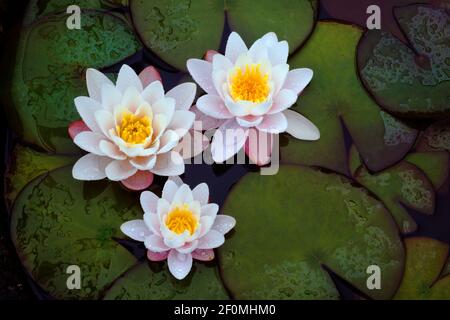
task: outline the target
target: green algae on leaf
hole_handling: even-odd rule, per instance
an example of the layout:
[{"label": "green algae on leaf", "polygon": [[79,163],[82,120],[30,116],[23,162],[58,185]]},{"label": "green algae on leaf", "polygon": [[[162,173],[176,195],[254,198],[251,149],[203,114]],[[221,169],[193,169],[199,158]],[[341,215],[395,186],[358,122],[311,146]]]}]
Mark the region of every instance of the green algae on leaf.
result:
[{"label": "green algae on leaf", "polygon": [[358,47],[358,68],[364,84],[383,108],[395,114],[411,117],[437,117],[450,114],[450,42],[445,40],[448,36],[447,32],[450,21],[449,11],[443,8],[424,5],[412,5],[396,8],[394,12],[399,24],[409,41],[409,46],[403,43],[392,35],[381,30],[370,30],[366,32]]},{"label": "green algae on leaf", "polygon": [[394,299],[405,300],[424,300],[428,299],[433,300],[450,299],[450,275],[441,274],[447,261],[449,249],[449,245],[434,239],[421,237],[405,238],[406,258],[404,276]]},{"label": "green algae on leaf", "polygon": [[[120,186],[116,184],[104,185],[98,182],[83,182],[72,179],[71,167],[66,167],[51,172],[32,181],[19,195],[12,210],[11,235],[22,263],[33,278],[43,289],[55,298],[66,299],[72,298],[83,299],[98,298],[106,287],[136,262],[136,258],[112,238],[124,237],[119,228],[122,223],[142,215],[135,195],[124,193]],[[78,265],[81,270],[81,290],[68,290],[66,283],[68,276],[66,270],[69,265]]]},{"label": "green algae on leaf", "polygon": [[[262,176],[257,173],[250,173],[240,180],[229,194],[221,212],[235,215],[237,222],[235,232],[218,251],[222,279],[234,298],[241,299],[337,299],[339,294],[324,266],[369,296],[384,299],[391,297],[396,291],[403,269],[403,248],[394,222],[382,203],[370,196],[365,189],[354,186],[346,177],[336,174],[327,174],[307,167],[282,165],[277,175],[269,176]],[[377,265],[383,270],[382,283],[382,290],[368,290],[366,284],[368,276],[366,270],[369,265]]]},{"label": "green algae on leaf", "polygon": [[128,271],[120,278],[112,286],[106,293],[104,299],[107,300],[182,300],[186,299],[201,300],[224,300],[229,298],[220,280],[216,266],[206,265],[202,262],[195,261],[190,275],[181,281],[174,278],[168,270],[166,265],[162,266],[163,262],[159,263],[143,263],[139,264]]},{"label": "green algae on leaf", "polygon": [[[277,1],[267,0],[258,1],[258,6],[252,0],[218,0],[214,1],[206,0],[170,0],[166,1],[148,0],[130,0],[130,9],[134,25],[144,45],[167,63],[181,70],[186,70],[186,61],[190,58],[202,58],[206,51],[211,49],[218,50],[222,37],[226,14],[232,30],[237,31],[249,45],[266,33],[272,31],[276,33],[280,39],[288,41],[291,53],[306,40],[314,26],[317,8],[317,0],[281,0]],[[294,21],[297,23],[286,23],[286,21]]]},{"label": "green algae on leaf", "polygon": [[449,175],[450,167],[450,156],[448,152],[438,151],[434,152],[416,152],[408,154],[405,158],[405,161],[412,164],[424,172],[434,186],[435,190],[439,190],[441,186],[445,183]]},{"label": "green algae on leaf", "polygon": [[77,147],[73,144],[67,133],[67,127],[70,122],[80,118],[72,101],[76,96],[87,95],[85,79],[85,70],[90,67],[101,68],[112,65],[133,54],[139,49],[139,45],[127,23],[117,15],[105,14],[95,11],[82,11],[82,25],[80,30],[69,30],[66,26],[66,14],[49,16],[26,28],[22,31],[12,79],[10,91],[11,105],[8,105],[7,112],[19,119],[19,125],[16,129],[26,142],[34,144],[46,150],[59,153],[72,153],[78,151]]},{"label": "green algae on leaf", "polygon": [[416,147],[417,151],[446,151],[450,152],[450,119],[445,119],[436,122],[430,125],[421,135]]},{"label": "green algae on leaf", "polygon": [[347,128],[352,140],[356,144],[365,164],[370,170],[379,171],[399,161],[411,147],[414,143],[417,131],[409,127],[381,110],[365,90],[358,77],[355,64],[356,46],[362,34],[362,30],[354,26],[331,22],[318,22],[314,32],[304,47],[294,56],[289,61],[291,68],[307,67],[314,71],[314,77],[309,85],[300,96],[294,109],[308,118],[320,129],[321,137],[317,142],[302,141],[290,138],[287,146],[281,148],[281,160],[286,163],[296,163],[324,167],[348,175],[346,142],[344,135],[343,124]]},{"label": "green algae on leaf", "polygon": [[5,174],[5,200],[9,208],[21,190],[32,180],[41,175],[54,169],[74,163],[77,159],[69,156],[52,155],[38,152],[28,147],[18,144],[14,148],[14,149],[10,157],[9,164]]}]

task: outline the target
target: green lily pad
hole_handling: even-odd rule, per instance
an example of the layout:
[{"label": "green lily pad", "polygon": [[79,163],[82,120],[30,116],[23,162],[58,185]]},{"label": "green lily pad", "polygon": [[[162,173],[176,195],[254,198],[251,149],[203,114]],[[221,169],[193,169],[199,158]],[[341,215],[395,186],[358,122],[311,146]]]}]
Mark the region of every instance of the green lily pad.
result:
[{"label": "green lily pad", "polygon": [[278,1],[262,0],[255,6],[254,1],[248,0],[217,1],[203,0],[171,0],[167,1],[147,0],[130,0],[131,15],[136,29],[144,45],[160,58],[177,69],[186,70],[186,61],[190,58],[202,58],[208,49],[218,50],[221,42],[224,26],[226,13],[231,28],[241,34],[244,40],[249,45],[266,33],[272,31],[276,33],[280,39],[287,40],[292,52],[306,40],[314,26],[317,10],[317,0],[282,0]]},{"label": "green lily pad", "polygon": [[421,171],[425,173],[434,186],[435,190],[439,190],[448,178],[450,169],[450,157],[449,153],[441,151],[442,152],[417,152],[408,154],[404,160],[418,167]]},{"label": "green lily pad", "polygon": [[131,269],[115,282],[105,295],[104,299],[109,300],[183,300],[187,299],[200,300],[224,300],[229,298],[220,280],[216,266],[206,265],[203,263],[194,262],[193,269],[186,279],[181,281],[174,278],[170,273],[166,265],[162,263],[142,263]]},{"label": "green lily pad", "polygon": [[76,158],[65,156],[47,154],[38,152],[28,147],[26,147],[17,143],[11,155],[9,165],[5,174],[5,200],[9,208],[19,193],[30,181],[43,174],[57,168],[69,165],[75,162]]},{"label": "green lily pad", "polygon": [[[365,189],[353,185],[349,179],[337,174],[327,174],[307,167],[282,165],[278,173],[272,176],[263,176],[258,173],[249,173],[237,183],[228,196],[222,211],[235,216],[237,221],[235,232],[218,251],[222,279],[234,298],[241,299],[337,299],[339,295],[331,278],[325,269],[330,270],[369,296],[383,299],[391,297],[396,291],[403,269],[404,258],[403,247],[398,234],[398,230],[383,204],[369,195]],[[366,272],[369,265],[377,265],[382,269],[381,290],[369,290],[365,283],[370,275]]]},{"label": "green lily pad", "polygon": [[444,115],[450,115],[450,47],[449,41],[445,41],[446,31],[450,22],[450,17],[446,9],[424,5],[411,5],[394,9],[394,13],[401,28],[410,42],[410,46],[406,45],[389,33],[377,30],[369,30],[361,40],[358,50],[358,66],[362,81],[380,105],[391,113],[411,117],[435,117],[439,118]]},{"label": "green lily pad", "polygon": [[117,15],[106,14],[95,11],[82,11],[82,25],[80,30],[69,30],[66,26],[66,14],[50,16],[24,29],[21,36],[9,93],[11,101],[6,110],[12,118],[16,117],[19,121],[15,129],[23,138],[26,142],[34,144],[48,151],[60,153],[72,153],[79,150],[71,141],[67,133],[67,127],[70,122],[80,118],[72,101],[76,96],[87,95],[85,76],[85,69],[89,67],[102,68],[117,63],[139,50],[139,45],[127,23]]},{"label": "green lily pad", "polygon": [[422,134],[416,146],[417,151],[450,151],[450,119],[446,119],[444,120],[438,121],[429,126]]},{"label": "green lily pad", "polygon": [[381,110],[365,90],[358,77],[355,65],[356,47],[362,33],[361,29],[354,26],[331,22],[318,22],[314,32],[304,47],[294,56],[290,60],[291,69],[304,67],[311,68],[314,72],[314,76],[311,82],[301,95],[294,109],[308,118],[319,128],[322,137],[317,141],[303,141],[290,138],[287,146],[281,148],[281,160],[286,163],[313,165],[327,168],[344,174],[348,174],[346,142],[342,125],[346,127],[353,141],[357,146],[365,164],[370,170],[379,171],[399,161],[406,153],[414,143],[417,131],[409,127]]},{"label": "green lily pad", "polygon": [[[53,171],[32,181],[19,195],[12,210],[11,235],[22,263],[33,278],[44,290],[54,297],[64,299],[78,298],[76,299],[98,298],[104,289],[108,286],[120,275],[137,262],[136,258],[111,237],[120,238],[124,237],[119,228],[122,223],[143,216],[136,195],[125,193],[119,185],[77,181],[72,178],[71,167],[65,167]],[[78,265],[81,270],[81,289],[69,290],[66,283],[69,276],[66,272],[69,265]]]},{"label": "green lily pad", "polygon": [[428,299],[433,300],[450,299],[450,275],[445,276],[441,276],[441,272],[447,260],[449,249],[449,245],[445,243],[429,238],[423,238],[418,237],[405,239],[406,255],[405,272],[399,289],[394,298],[401,300],[423,300]]}]

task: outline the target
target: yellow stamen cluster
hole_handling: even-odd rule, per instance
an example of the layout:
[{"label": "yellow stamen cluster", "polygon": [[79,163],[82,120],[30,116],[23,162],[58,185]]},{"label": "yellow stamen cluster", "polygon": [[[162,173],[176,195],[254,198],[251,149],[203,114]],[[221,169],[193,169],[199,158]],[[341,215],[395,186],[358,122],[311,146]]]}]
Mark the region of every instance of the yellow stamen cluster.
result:
[{"label": "yellow stamen cluster", "polygon": [[198,223],[197,219],[193,212],[189,208],[186,204],[184,205],[176,207],[170,211],[166,219],[166,224],[167,228],[177,234],[181,234],[188,230],[191,235],[194,233],[197,227]]},{"label": "yellow stamen cluster", "polygon": [[151,124],[152,119],[147,116],[138,116],[133,114],[129,112],[124,112],[120,123],[117,127],[118,134],[125,142],[133,144],[139,144],[144,142],[147,138],[152,136],[153,130]]},{"label": "yellow stamen cluster", "polygon": [[262,73],[260,64],[251,64],[241,68],[237,68],[233,75],[231,76],[229,88],[231,96],[234,101],[242,101],[240,100],[250,101],[254,103],[259,103],[265,101],[270,92],[269,79],[268,73]]}]

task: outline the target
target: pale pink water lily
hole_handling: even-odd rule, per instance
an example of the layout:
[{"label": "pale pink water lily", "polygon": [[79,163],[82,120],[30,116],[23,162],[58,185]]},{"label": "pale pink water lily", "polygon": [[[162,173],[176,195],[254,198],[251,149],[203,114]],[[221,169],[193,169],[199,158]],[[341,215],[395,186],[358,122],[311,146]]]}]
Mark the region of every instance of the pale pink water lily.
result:
[{"label": "pale pink water lily", "polygon": [[79,159],[73,168],[73,178],[80,180],[98,180],[106,178],[113,181],[120,181],[131,189],[140,190],[149,186],[153,180],[153,175],[168,176],[177,176],[184,173],[184,160],[175,149],[193,125],[195,114],[189,110],[195,97],[196,87],[195,83],[183,83],[165,93],[159,73],[152,67],[146,68],[139,76],[128,65],[123,65],[119,72],[116,85],[100,72],[94,69],[88,69],[86,75],[89,97],[78,97],[73,100],[82,120],[73,123],[68,130],[76,145],[89,153]]},{"label": "pale pink water lily", "polygon": [[236,222],[234,218],[230,216],[217,214],[219,209],[218,204],[208,203],[209,195],[209,187],[204,183],[200,184],[192,190],[177,177],[168,179],[164,186],[161,198],[149,191],[142,192],[140,200],[144,213],[143,220],[132,220],[121,225],[122,232],[134,240],[143,242],[147,250],[148,260],[155,261],[167,260],[169,270],[176,279],[183,279],[188,275],[192,267],[193,259],[207,261],[214,259],[214,249],[222,245],[225,240],[224,235],[234,227]]},{"label": "pale pink water lily", "polygon": [[273,135],[286,132],[298,139],[307,140],[316,140],[320,138],[319,130],[313,123],[298,113],[288,109],[297,101],[298,96],[313,78],[313,71],[307,68],[290,70],[287,61],[289,49],[287,41],[279,41],[275,33],[271,32],[259,39],[248,49],[245,43],[236,32],[232,32],[228,39],[224,55],[208,50],[204,60],[190,58],[187,62],[187,67],[192,77],[207,94],[199,98],[196,105],[198,109],[206,115],[221,121],[213,138],[211,149],[213,158],[217,162],[223,162],[244,148],[250,159],[255,163],[262,165],[269,162],[273,144]]}]

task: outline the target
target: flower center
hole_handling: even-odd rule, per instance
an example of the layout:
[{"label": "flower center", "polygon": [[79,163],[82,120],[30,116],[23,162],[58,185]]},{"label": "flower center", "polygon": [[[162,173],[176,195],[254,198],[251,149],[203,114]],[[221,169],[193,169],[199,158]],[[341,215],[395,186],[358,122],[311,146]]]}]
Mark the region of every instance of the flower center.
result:
[{"label": "flower center", "polygon": [[188,230],[192,236],[198,226],[198,222],[196,217],[193,213],[188,207],[185,203],[184,205],[176,207],[170,211],[166,219],[166,224],[167,228],[177,234],[181,234],[185,231]]},{"label": "flower center", "polygon": [[122,119],[120,125],[117,126],[117,130],[118,134],[122,139],[128,143],[137,144],[143,143],[147,138],[152,136],[153,130],[151,124],[151,119],[147,116],[137,116],[129,112],[125,111],[122,115]]},{"label": "flower center", "polygon": [[234,101],[247,100],[256,103],[262,102],[266,100],[270,90],[269,83],[269,77],[268,73],[264,73],[260,70],[261,64],[247,64],[245,67],[237,68],[231,78],[229,87],[231,96]]}]

